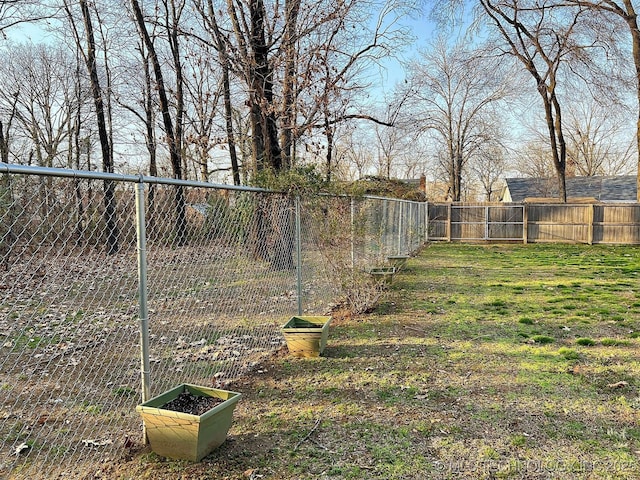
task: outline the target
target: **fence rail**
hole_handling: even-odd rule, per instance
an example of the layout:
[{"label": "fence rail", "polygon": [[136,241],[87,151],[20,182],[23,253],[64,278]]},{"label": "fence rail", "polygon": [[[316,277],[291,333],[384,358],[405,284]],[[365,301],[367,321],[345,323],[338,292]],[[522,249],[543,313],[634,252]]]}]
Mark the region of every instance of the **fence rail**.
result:
[{"label": "fence rail", "polygon": [[545,203],[503,204],[437,204],[429,203],[428,208],[428,239],[432,241],[505,241],[531,243],[554,242],[562,242],[596,244],[640,244],[640,204],[635,203],[621,204],[549,204]]},{"label": "fence rail", "polygon": [[134,411],[138,402],[183,382],[227,387],[284,344],[278,328],[293,314],[325,314],[345,296],[356,306],[372,301],[381,292],[366,271],[387,261],[388,256],[410,254],[426,241],[426,205],[382,198],[296,197],[258,189],[128,175],[120,175],[0,164],[0,425],[0,478],[85,478],[94,465],[120,456],[128,443],[142,438],[141,422]]}]

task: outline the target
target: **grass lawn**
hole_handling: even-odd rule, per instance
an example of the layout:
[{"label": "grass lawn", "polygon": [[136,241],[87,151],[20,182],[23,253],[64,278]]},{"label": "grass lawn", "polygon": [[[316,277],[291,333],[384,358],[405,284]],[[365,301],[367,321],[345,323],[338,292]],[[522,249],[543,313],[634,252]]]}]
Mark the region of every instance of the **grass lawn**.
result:
[{"label": "grass lawn", "polygon": [[640,367],[638,361],[640,326],[640,248],[574,245],[480,245],[432,244],[396,276],[389,294],[372,315],[335,318],[323,358],[295,359],[283,352],[246,379],[230,387],[245,394],[237,407],[228,442],[198,464],[165,460],[143,450],[103,471],[111,478],[196,479],[481,479],[485,478],[568,479],[640,479]]}]

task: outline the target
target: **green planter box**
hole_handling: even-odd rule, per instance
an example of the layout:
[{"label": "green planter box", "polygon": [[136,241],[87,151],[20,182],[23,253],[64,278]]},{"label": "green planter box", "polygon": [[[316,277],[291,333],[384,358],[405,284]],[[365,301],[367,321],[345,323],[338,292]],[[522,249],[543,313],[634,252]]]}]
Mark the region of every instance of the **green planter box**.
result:
[{"label": "green planter box", "polygon": [[407,255],[391,255],[393,256],[388,256],[387,259],[392,266],[396,268],[396,270],[399,270],[405,267],[407,261],[410,257]]},{"label": "green planter box", "polygon": [[331,321],[331,316],[293,316],[286,324],[282,326],[282,331],[290,353],[297,357],[318,357],[325,349],[328,337],[329,326]]},{"label": "green planter box", "polygon": [[[241,395],[240,393],[188,384],[182,384],[155,397],[137,406],[136,410],[140,413],[144,422],[148,439],[153,451],[159,455],[170,458],[199,461],[224,442],[232,422],[233,411]],[[218,397],[225,400],[200,416],[163,409],[164,405],[178,397],[182,393],[187,391],[196,396]]]},{"label": "green planter box", "polygon": [[380,283],[387,284],[387,285],[392,283],[393,276],[396,272],[396,267],[378,267],[376,268],[372,268],[369,272],[376,281]]}]

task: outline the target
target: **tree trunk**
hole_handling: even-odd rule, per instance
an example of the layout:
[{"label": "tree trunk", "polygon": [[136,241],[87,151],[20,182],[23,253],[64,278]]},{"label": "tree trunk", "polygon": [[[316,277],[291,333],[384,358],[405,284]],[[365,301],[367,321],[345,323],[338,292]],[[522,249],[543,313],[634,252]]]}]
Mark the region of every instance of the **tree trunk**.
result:
[{"label": "tree trunk", "polygon": [[329,119],[329,113],[326,108],[324,113],[325,127],[325,134],[327,141],[326,168],[326,181],[330,182],[331,180],[333,164],[333,128],[330,124]]},{"label": "tree trunk", "polygon": [[9,138],[8,140],[9,133],[5,137],[4,128],[2,121],[0,119],[0,161],[8,164],[9,152]]},{"label": "tree trunk", "polygon": [[[183,161],[183,128],[184,106],[184,85],[183,70],[181,62],[181,54],[180,52],[178,16],[175,5],[175,0],[169,0],[169,6],[171,10],[169,18],[167,18],[167,30],[173,61],[173,65],[175,73],[176,88],[175,99],[175,148],[180,155]],[[180,178],[187,178],[186,165],[183,165],[184,169]]]},{"label": "tree trunk", "polygon": [[227,143],[229,150],[232,173],[234,185],[241,185],[240,173],[237,155],[233,125],[233,112],[231,100],[230,83],[230,65],[226,40],[221,33],[219,29],[212,1],[208,1],[209,24],[212,28],[222,70],[224,110],[225,122],[227,137]]},{"label": "tree trunk", "polygon": [[295,245],[295,231],[293,198],[290,196],[273,198],[272,210],[273,214],[272,229],[275,236],[271,262],[275,270],[285,271],[294,269],[293,253]]},{"label": "tree trunk", "polygon": [[283,169],[282,154],[278,140],[278,134],[273,101],[273,73],[268,57],[268,48],[266,41],[264,27],[266,13],[263,0],[250,0],[250,6],[251,28],[250,43],[253,56],[253,63],[250,74],[252,91],[251,106],[251,112],[254,141],[254,152],[255,160],[258,171],[268,167],[277,173]]},{"label": "tree trunk", "polygon": [[[175,0],[169,2],[171,10],[171,26],[167,23],[168,35],[173,59],[176,78],[175,111],[175,128],[172,141],[173,145],[174,155],[172,162],[174,173],[174,178],[181,179],[186,178],[187,174],[186,163],[182,164],[185,160],[183,153],[183,141],[184,87],[183,72],[179,47],[179,39],[178,34],[179,26],[177,25],[178,19],[175,8]],[[187,241],[186,204],[185,200],[184,187],[180,185],[175,186],[176,244],[179,246],[185,245]],[[158,61],[154,51],[151,56],[152,60]],[[160,65],[156,71],[160,71]],[[167,105],[167,115],[169,114]]]},{"label": "tree trunk", "polygon": [[270,255],[270,251],[268,239],[268,200],[263,194],[256,194],[256,198],[254,212],[249,231],[249,237],[247,243],[250,250],[254,258],[267,262],[271,260]]},{"label": "tree trunk", "polygon": [[[15,222],[13,213],[14,209],[14,201],[11,186],[11,178],[9,174],[3,174],[0,178],[0,217],[4,218],[0,225],[0,260],[5,271],[9,271],[11,253],[17,238],[13,232],[13,226]],[[10,128],[15,110],[13,110],[6,127],[0,122],[0,162],[9,163]]]},{"label": "tree trunk", "polygon": [[234,185],[241,185],[240,172],[237,155],[232,117],[232,109],[230,87],[229,69],[228,60],[225,54],[225,61],[222,66],[223,70],[223,95],[224,99],[225,121],[227,137],[227,142],[229,150],[233,179]]},{"label": "tree trunk", "polygon": [[[295,89],[296,57],[297,53],[296,46],[296,39],[297,21],[300,5],[300,0],[287,0],[285,3],[286,16],[285,21],[285,29],[283,42],[285,54],[285,64],[282,89],[283,103],[282,115],[283,123],[281,138],[282,138],[283,162],[285,168],[293,166],[293,133],[296,122],[294,104],[295,106]],[[330,172],[328,168],[328,177],[330,177]]]},{"label": "tree trunk", "polygon": [[640,202],[640,31],[638,26],[637,17],[631,0],[624,0],[624,4],[626,9],[627,14],[624,18],[628,25],[631,33],[632,41],[632,52],[636,74],[636,97],[638,104],[638,116],[636,124],[636,128],[637,164],[638,169],[637,174],[637,201]]},{"label": "tree trunk", "polygon": [[[76,234],[78,243],[83,243],[84,227],[84,209],[81,186],[79,178],[74,178],[73,182],[74,194],[77,212],[76,215]],[[80,170],[81,155],[80,130],[82,120],[80,106],[76,111],[76,117],[74,122],[72,135],[69,136],[73,139],[73,151],[69,153],[72,155],[73,161],[72,169]],[[76,91],[77,98],[79,99],[81,93],[80,76],[78,70],[77,74]]]},{"label": "tree trunk", "polygon": [[[90,80],[92,94],[96,111],[98,132],[101,147],[103,172],[113,173],[114,169],[113,161],[107,128],[102,92],[99,81],[95,52],[95,39],[89,10],[86,0],[79,0],[87,37],[87,54],[85,58]],[[119,250],[118,241],[119,234],[117,226],[116,209],[115,186],[113,181],[105,180],[103,184],[104,196],[104,215],[107,239],[107,252],[110,256]]]},{"label": "tree trunk", "polygon": [[451,145],[455,145],[452,156],[451,165],[451,193],[452,201],[456,202],[461,200],[462,171],[463,161],[462,150],[460,142],[456,142]]},{"label": "tree trunk", "polygon": [[[173,124],[169,109],[169,104],[163,77],[161,66],[152,41],[148,33],[141,10],[139,5],[138,0],[131,0],[135,19],[141,36],[145,45],[148,50],[156,81],[162,117],[168,144],[170,160],[173,172],[174,179],[182,179],[182,165],[181,152],[179,151]],[[187,241],[187,228],[184,189],[183,185],[175,185],[175,241],[178,246],[186,245]]]},{"label": "tree trunk", "polygon": [[[572,33],[578,19],[578,13],[573,18],[571,28],[561,34],[554,32],[557,52],[550,47],[547,51],[537,35],[541,28],[541,23],[535,24],[535,31],[529,31],[525,24],[520,21],[518,15],[520,8],[518,2],[513,1],[509,8],[513,9],[512,16],[507,15],[501,7],[493,4],[488,0],[481,0],[481,4],[484,10],[492,19],[503,37],[508,43],[514,56],[523,63],[526,69],[535,79],[537,89],[543,101],[553,160],[557,175],[560,201],[566,202],[566,145],[562,130],[561,108],[555,90],[557,83],[557,72],[570,44],[566,41]],[[517,37],[530,39],[535,50],[531,52],[511,38],[507,32],[507,28],[513,29]],[[546,65],[546,69],[539,71],[535,59],[542,59]],[[547,11],[547,6],[541,6],[541,18]]]},{"label": "tree trunk", "polygon": [[[143,52],[142,57],[144,65],[144,75],[145,79],[144,88],[144,94],[145,126],[146,130],[145,137],[147,149],[149,154],[149,175],[155,178],[158,174],[157,165],[157,149],[154,126],[155,120],[152,91],[151,73],[149,63],[149,57]],[[155,197],[157,185],[152,183],[148,187],[148,211],[147,220],[149,231],[151,238],[155,237],[156,213]],[[141,46],[142,51],[145,46]]]},{"label": "tree trunk", "polygon": [[566,185],[566,146],[562,132],[561,113],[559,104],[555,96],[555,92],[542,83],[538,90],[543,100],[545,111],[545,115],[549,136],[550,144],[554,166],[556,170],[558,183],[558,195],[561,202],[567,202]]}]

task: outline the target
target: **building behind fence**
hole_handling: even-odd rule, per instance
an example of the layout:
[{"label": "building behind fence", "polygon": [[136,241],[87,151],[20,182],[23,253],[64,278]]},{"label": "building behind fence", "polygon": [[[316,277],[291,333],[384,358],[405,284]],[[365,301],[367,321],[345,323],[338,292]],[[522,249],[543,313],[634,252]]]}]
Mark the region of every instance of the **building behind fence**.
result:
[{"label": "building behind fence", "polygon": [[[258,363],[284,345],[278,328],[293,314],[327,314],[346,294],[356,306],[369,302],[379,291],[365,272],[384,263],[389,255],[406,255],[420,248],[426,238],[426,204],[379,198],[356,199],[325,196],[298,198],[262,190],[165,179],[0,164],[0,478],[77,478],[120,456],[128,444],[140,441],[143,429],[134,408],[140,401],[183,382],[226,387],[253,370]],[[113,187],[113,198],[105,198],[106,187]]]}]

